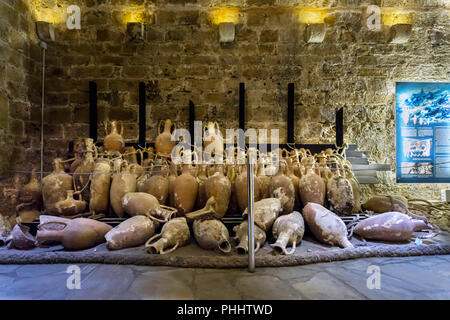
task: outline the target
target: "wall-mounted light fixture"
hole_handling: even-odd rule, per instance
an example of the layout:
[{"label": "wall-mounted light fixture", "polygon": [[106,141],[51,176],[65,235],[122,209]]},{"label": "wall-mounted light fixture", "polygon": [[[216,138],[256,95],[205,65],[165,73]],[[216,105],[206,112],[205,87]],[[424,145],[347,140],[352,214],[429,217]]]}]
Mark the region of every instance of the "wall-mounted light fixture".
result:
[{"label": "wall-mounted light fixture", "polygon": [[317,23],[313,24],[307,25],[305,33],[305,41],[308,43],[322,43],[325,37],[326,33],[326,27],[325,23]]},{"label": "wall-mounted light fixture", "polygon": [[39,39],[40,40],[45,43],[49,43],[54,41],[55,39],[55,35],[53,26],[49,22],[41,21],[37,21],[36,24],[36,33]]},{"label": "wall-mounted light fixture", "polygon": [[406,43],[410,38],[412,30],[412,13],[403,10],[393,9],[383,9],[382,20],[384,26],[386,31],[386,38],[389,43],[398,44]]},{"label": "wall-mounted light fixture", "polygon": [[132,41],[138,42],[140,41],[144,41],[145,37],[145,29],[144,24],[143,24],[139,22],[128,22],[127,25],[127,33]]},{"label": "wall-mounted light fixture", "polygon": [[410,24],[394,24],[396,25],[392,25],[389,29],[388,42],[395,44],[401,44],[406,43],[409,41],[411,34],[412,29],[412,25]]},{"label": "wall-mounted light fixture", "polygon": [[302,7],[297,10],[297,13],[299,22],[306,25],[305,32],[305,42],[310,43],[322,43],[326,35],[326,30],[325,17],[329,12],[325,9],[320,8]]},{"label": "wall-mounted light fixture", "polygon": [[219,40],[221,43],[225,43],[232,42],[235,40],[235,24],[232,22],[223,22],[219,24]]},{"label": "wall-mounted light fixture", "polygon": [[219,39],[220,43],[229,43],[235,41],[236,29],[236,25],[239,21],[241,14],[239,8],[233,7],[223,7],[219,8],[216,8],[212,10],[210,14],[210,18],[212,23],[218,25],[219,33]]}]

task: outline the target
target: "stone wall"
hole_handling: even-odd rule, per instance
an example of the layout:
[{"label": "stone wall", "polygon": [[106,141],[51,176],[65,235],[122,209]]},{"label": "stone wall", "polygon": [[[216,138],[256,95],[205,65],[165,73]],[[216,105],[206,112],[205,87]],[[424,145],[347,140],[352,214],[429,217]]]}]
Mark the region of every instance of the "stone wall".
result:
[{"label": "stone wall", "polygon": [[29,132],[29,127],[33,120],[39,122],[41,118],[32,117],[32,97],[39,99],[39,87],[30,90],[30,83],[33,77],[39,78],[39,74],[34,73],[35,64],[30,58],[30,51],[34,31],[29,10],[25,0],[0,0],[0,151],[0,186],[8,183],[17,164],[24,170],[39,162],[38,154],[39,147],[38,143],[39,136],[35,136],[34,132]]},{"label": "stone wall", "polygon": [[[392,164],[393,171],[380,177],[380,184],[363,187],[365,196],[371,193],[401,192],[415,197],[438,198],[440,189],[450,185],[413,184],[395,184],[394,81],[449,80],[449,9],[442,0],[367,1],[345,0],[326,1],[264,0],[231,1],[181,0],[30,0],[31,10],[55,18],[57,41],[49,46],[48,55],[46,106],[46,169],[50,169],[51,159],[56,156],[66,157],[69,140],[88,136],[88,81],[96,81],[99,89],[99,120],[122,120],[125,125],[125,138],[129,141],[138,141],[138,81],[147,82],[148,114],[147,141],[155,141],[159,119],[172,118],[179,127],[187,127],[189,99],[195,102],[197,119],[218,121],[222,128],[236,128],[238,124],[238,82],[245,82],[247,90],[247,128],[280,128],[281,143],[286,141],[287,84],[295,82],[296,127],[295,138],[297,143],[334,143],[334,109],[343,107],[345,115],[345,142],[356,144],[369,155],[372,162]],[[411,15],[413,27],[411,40],[405,45],[388,44],[382,32],[368,31],[363,22],[363,9],[371,3],[387,8],[400,7]],[[305,25],[299,21],[299,6],[324,7],[327,11],[327,36],[322,44],[306,44],[303,37]],[[35,138],[40,130],[34,122],[38,116],[40,79],[31,78],[30,86],[33,90],[32,107],[26,118],[33,121],[10,122],[10,128]],[[215,23],[215,9],[228,6],[230,15],[236,22],[236,42],[222,46],[218,40],[218,27]],[[125,30],[125,21],[135,14],[146,26],[146,40],[142,43],[129,43]],[[68,30],[63,18],[66,6],[78,4],[82,10],[81,30]],[[37,46],[31,46],[30,53],[32,59],[39,60],[41,54]],[[16,74],[8,74],[14,81],[23,82]],[[104,136],[103,126],[99,125],[99,138]],[[21,95],[17,93],[8,98],[19,100]],[[37,74],[39,65],[34,64],[32,72]]]}]

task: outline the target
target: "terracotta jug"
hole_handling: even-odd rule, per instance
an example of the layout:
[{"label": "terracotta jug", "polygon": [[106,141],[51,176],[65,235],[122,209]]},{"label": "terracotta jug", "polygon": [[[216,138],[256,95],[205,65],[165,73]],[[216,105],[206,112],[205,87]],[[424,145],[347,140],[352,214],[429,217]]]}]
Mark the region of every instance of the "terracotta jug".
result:
[{"label": "terracotta jug", "polygon": [[198,183],[196,179],[191,174],[191,169],[189,164],[183,164],[182,174],[176,178],[174,185],[174,197],[175,207],[178,211],[179,215],[183,216],[187,213],[193,211],[198,192]]},{"label": "terracotta jug", "polygon": [[327,187],[327,198],[329,202],[333,207],[334,211],[339,215],[347,215],[352,214],[355,205],[354,200],[354,196],[352,186],[349,180],[343,175],[341,171],[342,169],[339,162],[336,159],[332,161],[335,165],[335,172],[332,178],[328,180]]},{"label": "terracotta jug", "polygon": [[131,216],[142,215],[146,216],[157,222],[165,223],[174,217],[177,211],[176,209],[171,207],[160,205],[159,201],[152,195],[147,193],[141,192],[132,192],[124,195],[121,200],[124,211]]},{"label": "terracotta jug", "polygon": [[[166,254],[172,252],[178,248],[188,244],[190,240],[190,232],[189,227],[184,217],[180,217],[171,220],[164,224],[161,230],[161,233],[155,235],[148,240],[145,245],[149,253],[154,254]],[[155,239],[159,239],[157,241],[153,242]],[[167,248],[171,248],[170,249],[166,251]]]},{"label": "terracotta jug", "polygon": [[339,245],[341,248],[354,247],[347,238],[347,228],[344,222],[335,214],[317,203],[310,202],[302,209],[302,214],[310,230],[319,241],[331,245]]},{"label": "terracotta jug", "polygon": [[[248,206],[248,195],[247,172],[247,165],[240,165],[240,171],[239,175],[235,178],[235,186],[236,196],[239,208],[242,213]],[[255,202],[260,200],[260,189],[259,184],[257,179],[254,179],[254,194]]]},{"label": "terracotta jug", "polygon": [[142,150],[136,151],[134,147],[130,146],[132,147],[125,147],[125,159],[130,165],[130,170],[132,173],[136,173],[138,179],[144,172],[144,168],[138,163],[137,158],[137,153],[139,152],[141,156],[141,159],[143,159],[143,154]]},{"label": "terracotta jug", "polygon": [[124,211],[121,200],[124,195],[128,193],[136,191],[136,174],[130,172],[128,164],[125,160],[121,166],[122,169],[120,173],[114,174],[111,185],[110,192],[110,198],[111,206],[115,214],[119,217],[123,217]]},{"label": "terracotta jug", "polygon": [[174,188],[176,179],[178,175],[178,169],[176,164],[172,161],[171,160],[169,167],[169,174],[168,178],[169,184],[169,206],[174,207],[175,203],[174,196]]},{"label": "terracotta jug", "polygon": [[58,214],[58,210],[54,207],[57,202],[65,200],[67,195],[67,191],[73,190],[73,183],[72,176],[65,173],[62,164],[60,157],[54,160],[54,171],[49,175],[43,178],[42,191],[44,206],[47,213],[52,214]]},{"label": "terracotta jug", "polygon": [[143,216],[134,216],[122,222],[107,233],[105,237],[107,244],[107,248],[110,250],[115,250],[138,246],[144,244],[154,233],[159,223],[152,220],[147,217]]},{"label": "terracotta jug", "polygon": [[90,248],[102,243],[105,242],[105,234],[112,229],[112,227],[102,222],[96,220],[83,218],[78,218],[62,222],[55,222],[53,221],[38,225],[37,238],[38,245],[48,241],[54,241],[61,242],[65,249],[70,250],[81,250]]},{"label": "terracotta jug", "polygon": [[205,183],[208,178],[206,174],[206,164],[202,164],[198,165],[198,169],[199,168],[197,176],[198,188],[198,193],[195,208],[199,209],[203,208],[206,204],[207,200],[208,200],[206,192]]},{"label": "terracotta jug", "polygon": [[55,204],[55,207],[58,212],[59,216],[73,216],[79,213],[83,213],[86,208],[86,202],[82,200],[81,194],[79,200],[74,199],[74,192],[73,190],[69,190],[68,192],[67,190],[67,196],[65,200],[60,201]]},{"label": "terracotta jug", "polygon": [[229,165],[228,168],[227,173],[227,177],[229,180],[231,184],[231,192],[230,199],[227,212],[229,215],[240,214],[239,206],[238,204],[236,192],[235,181],[236,174],[236,170],[234,165]]},{"label": "terracotta jug", "polygon": [[231,250],[231,245],[229,239],[229,234],[228,230],[224,224],[220,220],[216,219],[196,219],[193,224],[193,231],[196,241],[201,248],[209,250],[219,250],[224,253],[229,253]]},{"label": "terracotta jug", "polygon": [[29,183],[24,186],[20,189],[19,200],[23,203],[31,203],[31,207],[37,210],[42,210],[43,203],[41,186],[39,181],[35,170],[33,168],[31,175]]},{"label": "terracotta jug", "polygon": [[[303,238],[305,227],[304,220],[302,216],[299,212],[295,211],[290,214],[278,217],[273,226],[272,231],[273,235],[276,240],[275,244],[271,244],[271,247],[278,253],[283,253],[287,255],[293,254],[296,250],[296,246],[300,243]],[[292,247],[291,251],[287,251],[286,247],[290,245]]]},{"label": "terracotta jug", "polygon": [[[155,140],[155,144],[156,154],[163,157],[169,158],[171,157],[172,149],[176,146],[176,141],[172,141],[172,136],[171,132],[172,122],[169,118],[165,122],[161,121],[158,127],[158,132],[159,134]],[[163,123],[165,128],[161,131]],[[176,130],[176,125],[174,124],[174,130]]]},{"label": "terracotta jug", "polygon": [[85,154],[84,158],[82,162],[76,169],[73,175],[74,183],[76,191],[82,191],[82,195],[85,200],[89,203],[90,195],[90,190],[89,186],[91,179],[91,175],[94,169],[95,165],[94,157],[93,155],[93,151],[88,150]]},{"label": "terracotta jug", "polygon": [[354,232],[364,238],[373,240],[386,241],[406,241],[410,239],[414,231],[418,231],[426,229],[433,229],[433,227],[422,220],[413,219],[405,214],[398,212],[387,212],[381,214],[372,216],[359,222],[354,228]]},{"label": "terracotta jug", "polygon": [[[105,130],[107,135],[104,139],[104,146],[106,151],[109,152],[113,152],[117,151],[118,152],[123,153],[125,145],[125,143],[123,137],[123,128],[124,130],[123,122],[112,121],[111,124],[111,131],[108,133],[107,123],[105,123]],[[120,133],[118,131],[118,123],[120,123],[121,124]]]},{"label": "terracotta jug", "polygon": [[151,171],[141,176],[137,181],[137,192],[143,192],[148,193],[156,197],[161,205],[165,205],[169,194],[169,181],[167,175],[167,162],[160,159],[158,159],[152,167]]},{"label": "terracotta jug", "polygon": [[299,188],[299,183],[300,179],[299,177],[295,175],[294,170],[295,167],[293,159],[289,157],[289,158],[286,159],[287,164],[286,171],[286,176],[291,180],[295,190],[295,198],[293,210],[300,210],[301,202]]},{"label": "terracotta jug", "polygon": [[204,208],[194,212],[189,213],[185,214],[188,219],[194,219],[198,218],[207,214],[211,214],[218,219],[222,218],[225,214],[227,212],[231,194],[231,184],[229,180],[223,173],[223,165],[217,165],[213,174],[209,176],[205,183],[206,196],[208,200]]},{"label": "terracotta jug", "polygon": [[361,211],[360,190],[360,186],[352,170],[350,162],[346,161],[344,162],[343,168],[345,172],[345,177],[350,181],[352,188],[354,199],[354,204],[353,213],[360,213]]},{"label": "terracotta jug", "polygon": [[217,122],[209,122],[203,131],[204,141],[204,151],[208,158],[213,156],[222,157],[223,155],[223,138],[221,133]]},{"label": "terracotta jug", "polygon": [[269,197],[269,188],[271,177],[268,175],[266,175],[265,167],[264,163],[259,163],[258,165],[258,169],[257,174],[255,178],[258,182],[258,184],[260,188],[260,199],[264,199]]},{"label": "terracotta jug", "polygon": [[[237,241],[236,252],[241,255],[247,254],[248,250],[248,221],[244,221],[239,225],[233,226],[233,232],[235,233],[234,240]],[[255,224],[254,228],[255,240],[255,253],[262,247],[264,246],[266,239],[266,233],[259,226]]]},{"label": "terracotta jug", "polygon": [[291,180],[283,173],[283,168],[287,164],[284,162],[280,162],[280,165],[278,171],[271,179],[269,189],[269,197],[274,198],[279,198],[281,202],[282,206],[282,212],[279,214],[288,214],[292,212],[294,207],[295,199],[295,189],[293,184]]},{"label": "terracotta jug", "polygon": [[89,208],[91,213],[106,213],[108,209],[109,199],[109,193],[111,182],[111,167],[109,159],[99,159],[95,164],[91,183],[90,188],[90,197]]},{"label": "terracotta jug", "polygon": [[[267,198],[255,202],[254,205],[255,224],[259,227],[265,232],[267,232],[273,224],[278,217],[282,210],[281,202],[279,198]],[[243,212],[243,216],[246,216],[248,213],[248,208]],[[243,218],[246,219],[246,217]]]},{"label": "terracotta jug", "polygon": [[298,184],[299,188],[299,193],[301,200],[303,206],[310,202],[318,203],[323,206],[324,204],[326,193],[326,187],[324,180],[318,175],[316,173],[314,169],[314,159],[311,157],[301,159],[303,164],[302,170],[303,172]]}]

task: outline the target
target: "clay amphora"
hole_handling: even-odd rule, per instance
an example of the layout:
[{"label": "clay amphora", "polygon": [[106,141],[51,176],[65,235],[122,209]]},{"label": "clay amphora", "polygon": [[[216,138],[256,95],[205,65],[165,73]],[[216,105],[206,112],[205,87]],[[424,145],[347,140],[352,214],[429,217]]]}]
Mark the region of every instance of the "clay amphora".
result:
[{"label": "clay amphora", "polygon": [[78,166],[73,175],[74,183],[76,191],[82,191],[82,196],[88,203],[90,199],[90,191],[89,184],[91,179],[91,175],[94,169],[95,165],[93,154],[91,151],[87,151],[84,158],[82,163]]},{"label": "clay amphora", "polygon": [[105,237],[107,244],[107,248],[110,250],[115,250],[138,246],[144,244],[154,233],[159,223],[144,216],[139,215],[130,218],[122,222],[107,233]]},{"label": "clay amphora", "polygon": [[12,230],[11,233],[9,237],[9,241],[8,248],[11,249],[26,250],[31,249],[36,247],[36,240],[29,232],[29,227],[20,224],[16,224]]},{"label": "clay amphora", "polygon": [[345,224],[337,215],[320,205],[312,202],[310,202],[302,209],[303,216],[309,228],[317,239],[321,242],[331,245],[337,245],[342,248],[353,247],[347,238],[347,229]]},{"label": "clay amphora", "polygon": [[[125,155],[126,153],[125,159],[130,165],[130,172],[135,173],[137,176],[138,179],[145,171],[144,169],[139,163],[138,165],[137,157],[135,148],[131,146],[132,147],[125,147]],[[139,150],[139,151],[141,155],[141,159],[143,159],[143,154],[141,150]]]},{"label": "clay amphora", "polygon": [[174,188],[176,179],[178,175],[177,169],[177,165],[173,162],[170,162],[169,168],[169,172],[170,172],[168,177],[169,185],[169,206],[174,207],[175,203],[174,196]]},{"label": "clay amphora", "polygon": [[193,224],[193,230],[194,236],[199,246],[204,249],[211,250],[219,249],[222,253],[229,253],[231,250],[231,245],[229,241],[229,233],[226,227],[220,220],[214,219],[196,219]]},{"label": "clay amphora", "polygon": [[32,203],[32,208],[37,210],[41,210],[43,206],[43,202],[42,195],[41,186],[36,174],[35,170],[33,168],[29,182],[24,186],[20,190],[19,201],[23,203]]},{"label": "clay amphora", "polygon": [[150,176],[147,178],[143,184],[138,183],[138,192],[145,192],[150,194],[156,197],[161,205],[165,205],[167,201],[169,194],[169,183],[168,176],[167,163],[163,163],[159,166],[156,162],[152,168]]},{"label": "clay amphora", "polygon": [[198,192],[198,183],[196,179],[191,175],[190,168],[189,164],[184,164],[182,174],[176,178],[174,185],[174,196],[175,208],[177,209],[180,216],[184,216],[186,213],[191,212],[194,208]]},{"label": "clay amphora", "polygon": [[114,174],[111,185],[110,192],[110,198],[111,206],[115,214],[119,217],[123,217],[124,213],[121,200],[124,195],[136,191],[136,173],[130,173],[129,168],[125,161],[124,162],[123,168],[120,173]]},{"label": "clay amphora", "polygon": [[227,176],[231,184],[231,192],[230,199],[227,211],[229,215],[232,215],[240,213],[239,207],[237,199],[235,183],[236,179],[236,172],[235,167],[234,165],[230,165],[227,171]]},{"label": "clay amphora", "polygon": [[223,157],[223,138],[217,122],[209,122],[204,129],[204,152],[207,158],[211,156]]},{"label": "clay amphora", "polygon": [[198,218],[207,214],[212,214],[215,218],[219,219],[223,217],[227,212],[231,194],[231,184],[227,177],[224,176],[223,171],[223,165],[217,165],[213,174],[209,176],[205,183],[206,196],[208,200],[204,208],[187,214],[185,215],[189,219],[194,219]]},{"label": "clay amphora", "polygon": [[[109,152],[118,152],[123,153],[124,151],[125,143],[123,137],[123,131],[124,127],[122,122],[112,121],[111,124],[111,130],[108,134],[107,124],[105,122],[105,130],[107,134],[107,135],[104,139],[104,146],[106,151]],[[119,134],[118,130],[118,123],[122,124],[121,125],[121,129]]]},{"label": "clay amphora", "polygon": [[57,202],[65,200],[67,195],[67,191],[73,190],[73,182],[72,177],[64,172],[60,157],[54,160],[54,171],[49,175],[43,178],[43,182],[42,191],[44,206],[47,213],[52,214],[58,214],[58,210],[54,207]]},{"label": "clay amphora", "polygon": [[[272,230],[273,235],[276,240],[275,244],[271,244],[271,247],[278,253],[283,253],[287,255],[293,254],[296,250],[296,246],[300,243],[303,237],[305,229],[304,219],[300,213],[295,211],[290,214],[278,217],[273,225]],[[286,248],[288,246],[292,246],[291,251],[287,251]]]},{"label": "clay amphora", "polygon": [[199,165],[199,169],[196,179],[197,177],[198,187],[198,193],[195,208],[198,209],[204,208],[208,199],[206,194],[205,183],[208,177],[207,178],[206,171],[206,166],[205,164],[201,164]]},{"label": "clay amphora", "polygon": [[275,175],[271,177],[271,180],[269,188],[269,196],[272,198],[279,198],[281,202],[282,206],[282,212],[279,214],[288,214],[292,212],[294,208],[295,198],[295,189],[291,179],[284,175],[282,166],[280,166],[278,171]]},{"label": "clay amphora", "polygon": [[312,202],[317,203],[323,206],[324,204],[326,192],[326,186],[324,181],[314,170],[314,163],[313,158],[302,158],[304,159],[303,163],[306,168],[301,168],[304,170],[298,184],[299,188],[298,188],[301,201],[304,207],[307,203]]},{"label": "clay amphora", "polygon": [[[237,243],[236,249],[238,254],[247,254],[248,250],[248,221],[243,221],[242,223],[233,227],[233,231],[235,234],[234,239]],[[262,247],[264,246],[266,239],[266,233],[257,225],[254,226],[255,242],[255,253]]]},{"label": "clay amphora", "polygon": [[[183,246],[189,243],[190,239],[190,233],[188,225],[184,217],[179,217],[171,220],[164,224],[160,234],[157,234],[152,237],[145,243],[145,246],[150,254],[166,254],[172,252],[178,248]],[[154,242],[155,239],[159,239],[158,240]],[[170,249],[166,251],[169,247]]]},{"label": "clay amphora", "polygon": [[160,205],[158,200],[153,195],[146,193],[138,192],[126,193],[122,198],[122,207],[126,213],[130,215],[130,216],[141,215],[147,216],[153,220],[164,223],[168,221],[174,217],[177,210],[174,208]]},{"label": "clay amphora", "polygon": [[[172,150],[175,146],[176,145],[176,141],[172,141],[172,137],[171,130],[172,124],[171,120],[168,119],[164,121],[166,122],[161,121],[158,127],[159,134],[155,140],[155,144],[156,154],[163,157],[170,158]],[[164,124],[164,128],[162,131],[162,124]],[[175,129],[176,129],[175,123],[174,125]]]},{"label": "clay amphora", "polygon": [[300,210],[301,208],[301,202],[299,188],[299,184],[300,178],[294,174],[294,160],[291,158],[287,158],[286,176],[291,180],[295,190],[295,194],[294,205],[293,210]]},{"label": "clay amphora", "polygon": [[[259,226],[263,231],[267,232],[273,224],[282,210],[281,202],[279,198],[268,198],[260,200],[254,203],[255,224]],[[246,208],[242,216],[247,216],[248,212]]]},{"label": "clay amphora", "polygon": [[90,248],[102,243],[105,242],[105,234],[112,229],[112,227],[102,222],[96,220],[83,218],[78,218],[64,222],[57,222],[53,221],[38,225],[37,238],[38,245],[48,241],[54,241],[61,242],[65,249],[70,250],[81,250]]},{"label": "clay amphora", "polygon": [[385,241],[405,241],[411,238],[413,232],[425,229],[431,229],[433,228],[422,220],[413,219],[407,215],[399,212],[388,212],[378,215],[372,216],[359,222],[354,229],[354,233],[355,233],[367,239]]},{"label": "clay amphora", "polygon": [[344,164],[343,168],[345,171],[345,177],[350,181],[352,188],[353,193],[354,203],[353,213],[357,213],[361,212],[360,190],[360,186],[358,181],[356,179],[351,167],[351,165],[347,160],[348,164]]},{"label": "clay amphora", "polygon": [[259,186],[260,190],[260,199],[264,199],[269,197],[269,188],[271,177],[268,175],[266,175],[265,168],[263,163],[259,163],[258,166],[257,176],[254,178],[259,182],[257,182]]},{"label": "clay amphora", "polygon": [[90,188],[90,197],[89,208],[91,213],[106,213],[108,209],[109,199],[109,194],[111,182],[111,166],[108,159],[99,159],[95,164],[92,177]]},{"label": "clay amphora", "polygon": [[58,215],[63,216],[72,216],[83,212],[86,208],[86,203],[82,198],[80,194],[80,200],[75,200],[74,197],[74,192],[73,190],[69,190],[68,192],[67,190],[67,196],[65,200],[60,201],[55,204],[55,207],[58,212]]},{"label": "clay amphora", "polygon": [[336,160],[336,170],[334,174],[333,178],[329,179],[327,185],[327,197],[329,202],[333,207],[334,211],[339,215],[347,215],[352,214],[355,205],[354,200],[354,196],[352,186],[348,179],[344,177],[340,171],[339,163]]},{"label": "clay amphora", "polygon": [[[243,212],[247,208],[248,204],[248,193],[247,174],[247,170],[246,165],[242,165],[240,173],[235,179],[235,185],[236,197],[240,211]],[[259,184],[257,179],[254,179],[254,196],[255,202],[261,199],[260,196],[261,194]]]}]

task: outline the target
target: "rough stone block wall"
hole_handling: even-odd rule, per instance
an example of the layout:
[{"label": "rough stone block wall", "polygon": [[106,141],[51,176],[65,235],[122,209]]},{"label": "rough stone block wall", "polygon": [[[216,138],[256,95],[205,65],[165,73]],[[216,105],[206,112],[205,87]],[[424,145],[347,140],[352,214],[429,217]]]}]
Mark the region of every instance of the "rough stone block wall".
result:
[{"label": "rough stone block wall", "polygon": [[[45,121],[46,143],[45,157],[47,171],[54,156],[66,157],[70,140],[88,136],[88,81],[97,81],[99,93],[99,121],[122,120],[125,125],[125,138],[129,141],[138,141],[138,81],[145,81],[147,85],[147,141],[154,141],[159,120],[171,118],[179,128],[188,126],[188,100],[195,101],[197,120],[217,120],[222,128],[238,128],[238,88],[240,82],[246,82],[247,128],[280,128],[281,143],[286,141],[287,85],[295,82],[296,129],[295,138],[297,143],[334,143],[334,118],[336,108],[344,108],[345,142],[356,144],[369,155],[372,162],[392,164],[392,171],[380,177],[380,184],[363,187],[365,197],[370,193],[398,193],[425,198],[438,198],[440,190],[450,185],[422,184],[395,184],[394,81],[448,81],[450,73],[449,36],[449,4],[439,0],[368,0],[364,1],[348,0],[248,0],[244,1],[170,0],[30,0],[30,9],[59,15],[60,20],[55,19],[56,42],[48,48]],[[413,26],[411,40],[406,44],[389,44],[383,33],[368,30],[363,22],[364,10],[370,3],[386,8],[400,8],[410,14]],[[328,15],[326,21],[327,34],[322,44],[309,44],[304,41],[305,24],[299,21],[298,9],[305,6],[326,8]],[[32,94],[30,113],[25,114],[28,121],[21,119],[9,123],[10,128],[31,137],[27,140],[34,142],[40,128],[36,125],[39,115],[39,77],[29,77]],[[236,42],[221,45],[218,40],[218,25],[214,23],[214,11],[224,7],[228,8],[236,21]],[[137,13],[147,29],[144,43],[132,43],[127,39],[125,23],[128,15]],[[65,10],[71,3],[81,6],[81,30],[68,30],[63,18]],[[30,49],[31,60],[40,61],[41,52],[35,44]],[[33,64],[32,74],[39,74],[39,64]],[[104,136],[103,126],[99,124],[99,139]],[[24,79],[9,75],[19,83]],[[21,99],[18,91],[11,99]],[[0,93],[7,89],[2,83]]]},{"label": "rough stone block wall", "polygon": [[39,147],[38,142],[39,136],[29,135],[28,129],[32,122],[32,102],[30,97],[35,96],[39,99],[39,88],[30,91],[30,85],[33,77],[40,77],[32,72],[36,65],[30,58],[30,51],[31,41],[30,34],[34,33],[32,27],[30,13],[26,1],[18,0],[0,0],[0,180],[0,186],[9,181],[17,164],[22,166],[27,163],[27,168],[33,164]]}]

